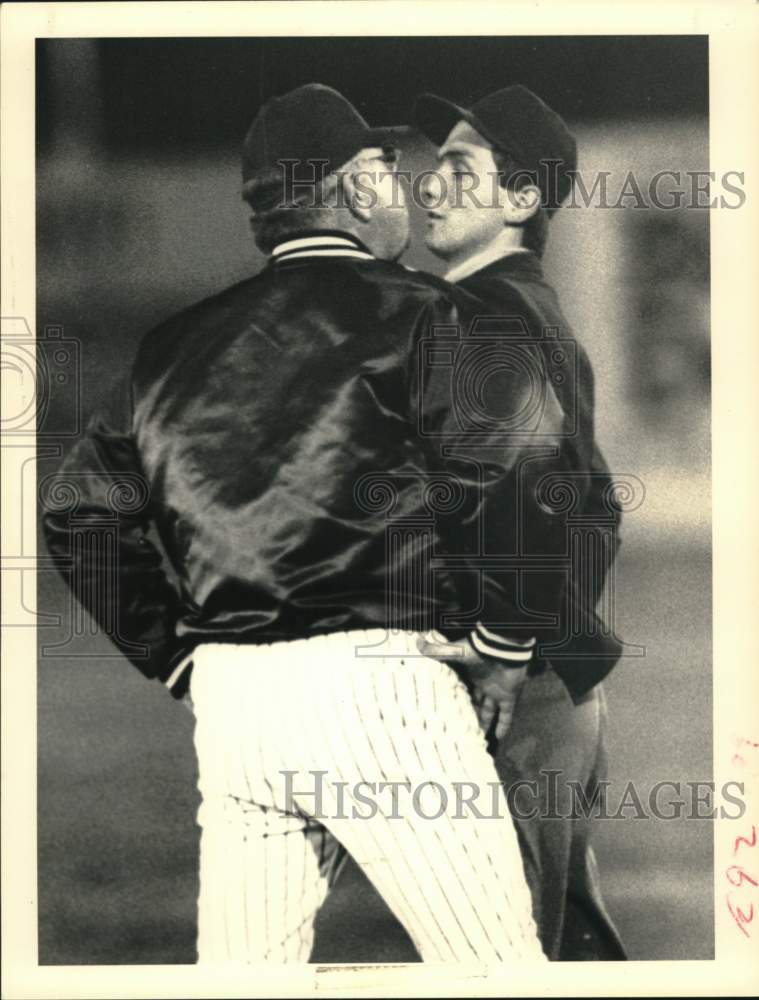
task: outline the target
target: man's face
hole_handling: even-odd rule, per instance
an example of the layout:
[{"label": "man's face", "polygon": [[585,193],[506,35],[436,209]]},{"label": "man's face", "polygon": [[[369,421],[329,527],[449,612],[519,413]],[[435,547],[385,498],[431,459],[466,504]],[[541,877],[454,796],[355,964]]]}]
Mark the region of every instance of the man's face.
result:
[{"label": "man's face", "polygon": [[357,159],[358,170],[357,179],[360,185],[359,197],[364,197],[371,208],[372,248],[376,256],[388,260],[397,260],[408,246],[410,238],[410,223],[405,191],[397,172],[399,160],[399,151],[390,149],[373,148],[362,150]]},{"label": "man's face", "polygon": [[463,260],[492,242],[504,230],[504,189],[499,185],[492,145],[466,121],[460,121],[452,130],[438,152],[438,164],[436,176],[428,177],[420,189],[427,215],[426,245],[436,255],[446,260]]}]

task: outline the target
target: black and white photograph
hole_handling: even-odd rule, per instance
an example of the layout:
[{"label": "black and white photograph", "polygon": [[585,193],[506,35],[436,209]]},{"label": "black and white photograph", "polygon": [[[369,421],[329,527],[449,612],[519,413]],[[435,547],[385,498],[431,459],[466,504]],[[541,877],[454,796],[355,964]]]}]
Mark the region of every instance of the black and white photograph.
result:
[{"label": "black and white photograph", "polygon": [[[714,583],[721,539],[748,512],[738,472],[716,454],[727,370],[714,352],[729,336],[714,306],[720,275],[741,264],[715,254],[715,228],[753,213],[747,160],[715,152],[715,77],[708,29],[573,31],[546,15],[538,32],[474,26],[437,33],[433,4],[418,4],[415,28],[388,14],[379,34],[340,25],[354,4],[245,4],[246,30],[184,33],[180,5],[170,34],[121,32],[116,8],[98,7],[92,31],[51,31],[31,39],[34,102],[24,143],[33,153],[33,313],[3,294],[3,459],[22,498],[18,523],[3,526],[3,565],[19,590],[4,600],[3,632],[34,637],[34,719],[23,744],[34,754],[36,963],[41,968],[173,966],[224,969],[447,966],[515,970],[545,991],[553,962],[621,976],[641,963],[712,963],[723,954],[750,955],[757,932],[759,731],[745,727],[752,690],[725,728],[716,689],[716,611],[749,675],[748,582],[734,622]],[[716,479],[736,477],[733,526]],[[757,409],[736,373],[734,405]],[[755,533],[729,550],[750,560]],[[307,35],[285,25],[302,13],[310,18]],[[753,358],[736,341],[730,367]],[[279,7],[276,31],[256,18]]]}]

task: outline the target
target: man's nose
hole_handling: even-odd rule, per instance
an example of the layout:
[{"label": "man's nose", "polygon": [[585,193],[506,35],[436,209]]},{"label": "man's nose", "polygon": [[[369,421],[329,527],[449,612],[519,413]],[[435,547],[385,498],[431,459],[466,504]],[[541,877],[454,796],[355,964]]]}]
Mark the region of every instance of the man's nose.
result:
[{"label": "man's nose", "polygon": [[424,176],[420,185],[420,194],[424,207],[435,207],[440,205],[444,199],[444,187],[443,180],[438,171],[429,171]]}]

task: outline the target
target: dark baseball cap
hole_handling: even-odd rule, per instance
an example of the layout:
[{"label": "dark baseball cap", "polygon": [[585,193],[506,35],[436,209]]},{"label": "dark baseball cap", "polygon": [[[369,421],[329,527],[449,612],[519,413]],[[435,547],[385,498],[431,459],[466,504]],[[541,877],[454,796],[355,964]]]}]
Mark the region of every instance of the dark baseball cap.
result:
[{"label": "dark baseball cap", "polygon": [[512,85],[485,96],[469,109],[427,92],[416,99],[414,109],[414,119],[419,129],[439,147],[453,128],[461,120],[466,121],[496,148],[512,157],[521,168],[536,173],[545,206],[552,213],[570,192],[577,163],[577,143],[563,119],[535,94],[524,85]]},{"label": "dark baseball cap", "polygon": [[307,193],[307,185],[339,168],[364,148],[395,146],[401,136],[409,130],[399,126],[371,128],[358,111],[342,94],[330,87],[316,83],[309,83],[281,96],[271,98],[262,106],[247,133],[243,145],[242,162],[243,196],[254,208],[270,207],[282,197],[283,183],[292,181],[304,186],[300,194]]}]

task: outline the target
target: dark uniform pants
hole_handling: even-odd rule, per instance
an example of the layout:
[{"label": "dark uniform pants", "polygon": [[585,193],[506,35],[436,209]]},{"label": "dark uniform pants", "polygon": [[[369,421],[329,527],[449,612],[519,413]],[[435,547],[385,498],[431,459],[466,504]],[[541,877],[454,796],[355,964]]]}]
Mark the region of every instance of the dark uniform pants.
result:
[{"label": "dark uniform pants", "polygon": [[583,815],[581,789],[586,801],[591,803],[596,783],[606,777],[605,737],[606,705],[602,686],[597,686],[578,704],[573,704],[561,681],[551,670],[528,678],[517,702],[512,727],[496,752],[496,768],[507,789],[512,786],[514,807],[526,817],[515,816],[527,880],[533,896],[533,910],[545,953],[551,960],[581,956],[567,954],[561,945],[573,936],[575,922],[581,922],[593,939],[594,955],[584,956],[602,960],[618,960],[626,958],[620,939],[602,901],[595,857],[589,840],[594,819]]}]

